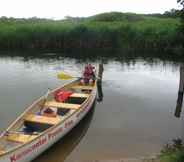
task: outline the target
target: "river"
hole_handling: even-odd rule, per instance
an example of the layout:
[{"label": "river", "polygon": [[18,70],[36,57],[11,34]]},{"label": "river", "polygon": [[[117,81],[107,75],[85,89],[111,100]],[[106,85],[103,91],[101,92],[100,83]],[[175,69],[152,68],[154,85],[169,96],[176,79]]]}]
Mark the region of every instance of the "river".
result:
[{"label": "river", "polygon": [[158,153],[165,144],[175,138],[184,138],[184,129],[183,112],[180,119],[174,116],[177,98],[179,79],[179,63],[172,61],[165,61],[158,59],[145,59],[141,58],[129,59],[114,58],[108,59],[102,58],[86,60],[67,57],[55,57],[51,52],[47,57],[39,58],[32,57],[30,58],[18,56],[11,57],[9,56],[0,57],[0,74],[1,78],[0,85],[0,131],[4,129],[28,106],[36,99],[47,92],[48,88],[54,88],[69,81],[58,80],[56,76],[59,71],[64,71],[74,76],[78,76],[86,62],[97,64],[102,60],[104,63],[104,72],[102,88],[103,92],[103,97],[101,102],[97,102],[93,109],[83,121],[69,134],[65,138],[61,140],[50,149],[37,158],[32,162],[61,162],[86,161],[98,159],[115,159],[131,157],[132,158],[154,155]]}]

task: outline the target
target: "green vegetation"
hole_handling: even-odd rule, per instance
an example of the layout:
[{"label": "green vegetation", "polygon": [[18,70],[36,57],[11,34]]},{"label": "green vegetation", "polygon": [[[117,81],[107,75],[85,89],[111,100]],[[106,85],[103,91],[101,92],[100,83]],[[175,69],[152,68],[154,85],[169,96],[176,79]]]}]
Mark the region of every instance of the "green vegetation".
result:
[{"label": "green vegetation", "polygon": [[[180,139],[174,139],[171,144],[167,144],[163,149],[159,157],[160,162],[183,162],[184,160],[184,144],[182,140]],[[167,12],[167,15],[173,16],[174,14],[174,17],[180,17],[180,24],[178,28],[177,29],[177,35],[180,35],[178,41],[178,43],[182,45],[182,48],[184,48],[184,0],[177,0],[177,1],[182,7],[183,8],[179,11],[180,10],[171,10],[171,12]]]},{"label": "green vegetation", "polygon": [[178,34],[178,28],[180,24],[179,18],[166,15],[157,14],[149,15],[138,14],[128,13],[113,12],[109,13],[105,13],[93,16],[86,18],[78,18],[68,17],[64,20],[55,21],[53,20],[32,18],[30,19],[18,19],[2,17],[0,19],[0,49],[63,49],[61,50],[70,49],[112,49],[119,48],[117,49],[136,50],[175,51],[177,52],[181,48],[180,39],[180,34]]},{"label": "green vegetation", "polygon": [[182,7],[183,8],[179,11],[179,15],[181,20],[181,24],[179,30],[180,33],[182,38],[181,40],[183,48],[184,48],[184,0],[177,0],[177,1]]},{"label": "green vegetation", "polygon": [[161,162],[183,162],[184,160],[184,146],[181,140],[179,139],[175,139],[172,144],[167,144],[161,152],[160,158],[159,158]]}]

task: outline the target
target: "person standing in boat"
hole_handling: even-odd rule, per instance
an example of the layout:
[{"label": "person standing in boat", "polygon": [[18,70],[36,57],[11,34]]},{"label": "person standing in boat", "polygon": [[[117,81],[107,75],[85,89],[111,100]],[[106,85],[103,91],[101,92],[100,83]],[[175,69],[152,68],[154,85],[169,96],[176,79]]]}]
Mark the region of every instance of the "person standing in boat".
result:
[{"label": "person standing in boat", "polygon": [[93,83],[95,79],[95,74],[94,70],[95,68],[90,64],[86,64],[83,72],[82,78],[80,82],[82,83],[80,84],[93,84]]}]

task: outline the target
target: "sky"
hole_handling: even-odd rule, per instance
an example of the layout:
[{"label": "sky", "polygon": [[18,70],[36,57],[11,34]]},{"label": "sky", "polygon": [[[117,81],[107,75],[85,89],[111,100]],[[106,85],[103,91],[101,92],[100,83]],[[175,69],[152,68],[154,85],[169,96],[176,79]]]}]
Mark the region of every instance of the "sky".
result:
[{"label": "sky", "polygon": [[173,8],[178,8],[177,0],[0,0],[0,17],[2,16],[20,18],[37,17],[42,18],[63,19],[65,16],[80,17],[85,17],[94,15],[99,13],[115,11],[122,12],[146,13],[163,13]]}]

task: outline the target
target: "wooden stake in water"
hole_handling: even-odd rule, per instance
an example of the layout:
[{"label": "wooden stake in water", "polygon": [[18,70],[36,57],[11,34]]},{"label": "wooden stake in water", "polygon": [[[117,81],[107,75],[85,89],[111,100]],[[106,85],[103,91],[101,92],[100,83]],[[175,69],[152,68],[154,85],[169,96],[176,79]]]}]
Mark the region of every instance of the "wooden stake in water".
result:
[{"label": "wooden stake in water", "polygon": [[102,85],[102,80],[104,68],[103,67],[103,63],[101,63],[98,65],[97,78],[98,78],[97,83],[98,96],[97,101],[100,102],[103,100],[103,96]]},{"label": "wooden stake in water", "polygon": [[103,63],[99,63],[98,68],[97,76],[98,80],[98,81],[102,81],[103,74],[104,68],[103,67]]},{"label": "wooden stake in water", "polygon": [[180,79],[179,86],[178,97],[176,106],[175,115],[176,117],[180,117],[182,109],[183,98],[184,88],[184,65],[181,65],[180,68]]}]

